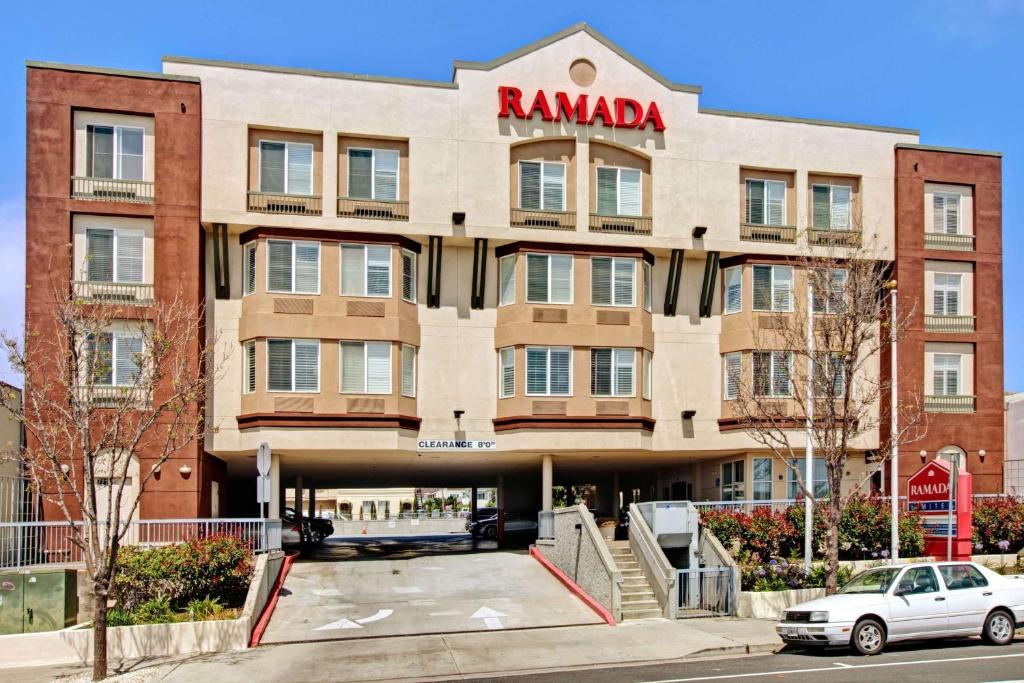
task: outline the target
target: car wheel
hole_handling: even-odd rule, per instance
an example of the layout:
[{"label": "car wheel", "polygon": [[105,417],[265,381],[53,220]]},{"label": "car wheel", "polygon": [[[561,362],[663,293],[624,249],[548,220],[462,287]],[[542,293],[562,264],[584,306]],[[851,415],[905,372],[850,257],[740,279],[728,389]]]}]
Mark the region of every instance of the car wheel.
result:
[{"label": "car wheel", "polygon": [[493,539],[497,537],[497,526],[488,526],[484,528],[483,533],[484,537],[489,539]]},{"label": "car wheel", "polygon": [[988,642],[994,645],[1008,645],[1013,641],[1015,628],[1013,620],[1007,612],[1000,610],[996,610],[989,614],[985,622],[983,630],[983,638]]},{"label": "car wheel", "polygon": [[863,619],[855,625],[851,637],[851,646],[858,654],[868,656],[880,653],[884,647],[886,637],[884,628],[876,619]]}]

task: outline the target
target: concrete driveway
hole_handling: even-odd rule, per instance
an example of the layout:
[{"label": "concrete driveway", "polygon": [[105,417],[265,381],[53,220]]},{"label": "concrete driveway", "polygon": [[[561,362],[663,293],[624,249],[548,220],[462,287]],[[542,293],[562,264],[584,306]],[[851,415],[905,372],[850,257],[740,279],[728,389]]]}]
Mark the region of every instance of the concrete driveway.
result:
[{"label": "concrete driveway", "polygon": [[287,577],[276,608],[261,642],[265,644],[325,640],[600,624],[604,622],[527,553],[516,551],[473,552],[473,543],[465,534],[434,537],[380,537],[361,539],[329,539],[310,558],[295,563]]}]

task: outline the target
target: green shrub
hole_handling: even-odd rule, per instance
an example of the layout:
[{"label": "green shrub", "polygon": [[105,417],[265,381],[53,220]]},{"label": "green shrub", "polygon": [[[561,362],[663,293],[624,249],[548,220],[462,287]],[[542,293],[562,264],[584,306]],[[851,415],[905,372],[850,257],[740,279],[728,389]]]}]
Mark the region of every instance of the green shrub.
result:
[{"label": "green shrub", "polygon": [[192,620],[199,621],[206,620],[217,615],[223,611],[223,606],[218,598],[212,597],[208,597],[200,599],[195,599],[189,602],[186,609]]},{"label": "green shrub", "polygon": [[[992,554],[1010,552],[1017,553],[1024,545],[1024,500],[1005,497],[981,499],[973,501],[972,515],[973,533],[972,538],[976,551]],[[1004,540],[1005,550],[998,545]]]},{"label": "green shrub", "polygon": [[107,622],[109,627],[124,626],[128,626],[136,623],[132,614],[117,608],[111,608],[107,614]]},{"label": "green shrub", "polygon": [[174,621],[175,614],[168,597],[164,596],[158,596],[139,605],[137,609],[133,611],[132,616],[136,623],[145,624],[151,624],[168,623]]},{"label": "green shrub", "polygon": [[[827,568],[824,563],[813,564],[804,582],[804,588],[811,588],[824,587],[826,582]],[[841,586],[848,582],[852,577],[853,572],[850,566],[846,565],[841,565],[837,571],[837,586]]]}]

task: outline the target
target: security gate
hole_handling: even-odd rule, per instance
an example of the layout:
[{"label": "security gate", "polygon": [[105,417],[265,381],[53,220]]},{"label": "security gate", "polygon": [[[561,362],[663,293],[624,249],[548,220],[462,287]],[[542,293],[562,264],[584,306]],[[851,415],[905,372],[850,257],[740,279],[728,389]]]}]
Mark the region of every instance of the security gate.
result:
[{"label": "security gate", "polygon": [[730,616],[733,612],[733,567],[706,567],[705,568],[683,569],[677,570],[678,601],[676,613],[677,618],[688,618],[722,616]]}]

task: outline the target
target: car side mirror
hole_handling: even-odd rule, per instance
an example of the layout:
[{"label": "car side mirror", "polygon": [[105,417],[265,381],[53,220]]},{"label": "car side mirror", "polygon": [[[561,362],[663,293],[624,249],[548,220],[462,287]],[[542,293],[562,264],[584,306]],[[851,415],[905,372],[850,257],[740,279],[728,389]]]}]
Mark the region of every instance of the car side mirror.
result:
[{"label": "car side mirror", "polygon": [[895,596],[900,596],[907,595],[913,593],[913,585],[908,583],[900,583],[894,593]]}]

